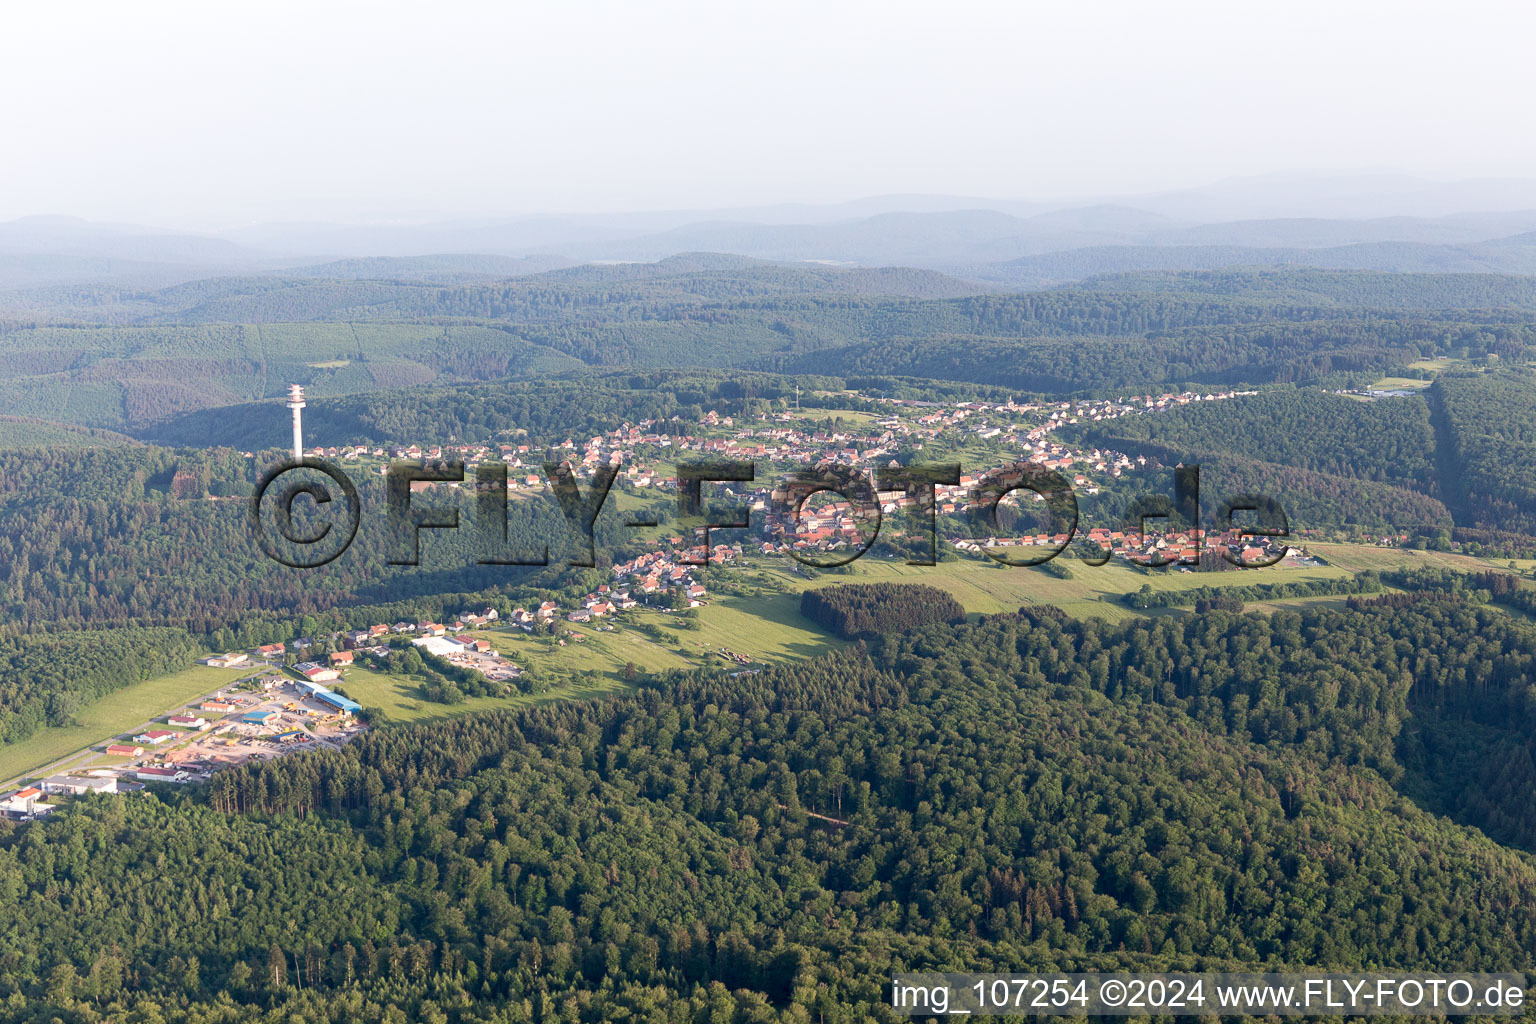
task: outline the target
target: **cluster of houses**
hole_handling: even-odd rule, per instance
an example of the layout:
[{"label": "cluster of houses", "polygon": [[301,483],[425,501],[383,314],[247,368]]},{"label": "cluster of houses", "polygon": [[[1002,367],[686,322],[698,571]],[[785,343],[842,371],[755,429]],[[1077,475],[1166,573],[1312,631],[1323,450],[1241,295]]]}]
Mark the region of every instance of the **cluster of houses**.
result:
[{"label": "cluster of houses", "polygon": [[879,399],[893,411],[869,424],[830,430],[804,428],[797,415],[786,411],[750,427],[714,410],[703,413],[695,429],[680,418],[625,423],[588,439],[568,437],[547,446],[524,443],[465,443],[442,445],[345,445],[314,448],[310,454],[345,462],[363,459],[462,460],[468,476],[479,463],[500,462],[508,467],[508,490],[542,490],[548,487],[541,466],[548,459],[571,463],[578,477],[589,476],[600,466],[622,466],[622,475],[633,487],[675,489],[675,478],[647,465],[661,458],[673,461],[690,454],[708,454],[751,461],[858,466],[876,464],[902,451],[955,435],[995,441],[1046,461],[1065,457],[1111,474],[1117,467],[1101,453],[1072,453],[1043,439],[1062,426],[1167,410],[1192,403],[1230,399],[1256,392],[1230,390],[1213,393],[1168,393],[1112,399],[1027,403],[1013,401],[937,403],[898,399]]},{"label": "cluster of houses", "polygon": [[[1016,453],[1017,460],[1064,473],[1081,494],[1097,494],[1103,481],[1146,466],[1146,458],[1090,447],[1077,451],[1052,436],[1064,426],[1161,412],[1193,404],[1254,395],[1254,391],[1225,390],[1212,393],[1182,392],[1043,402],[928,402],[904,399],[878,399],[891,412],[835,429],[808,427],[798,415],[787,411],[747,424],[711,409],[694,424],[677,418],[626,423],[589,438],[568,437],[548,446],[525,443],[467,443],[443,445],[344,446],[315,449],[315,454],[333,458],[460,459],[466,463],[466,480],[480,462],[498,461],[508,466],[508,490],[547,490],[541,464],[550,459],[571,463],[578,477],[589,477],[600,466],[617,466],[630,487],[676,490],[676,478],[653,467],[659,459],[675,462],[690,455],[711,455],[760,465],[824,466],[865,469],[896,464],[896,456],[938,441],[983,439]],[[720,488],[727,499],[741,499],[761,516],[765,528],[757,549],[763,554],[860,546],[865,511],[837,502],[823,503],[788,522],[778,520],[783,495],[775,492],[772,472],[760,472],[757,483]],[[976,507],[976,489],[984,469],[963,474],[958,484],[936,486],[936,507],[939,514],[958,515]],[[624,597],[595,593],[579,609],[563,613],[570,621],[587,622],[624,609]],[[656,578],[631,569],[618,573],[621,580],[635,577],[632,599],[675,587],[681,580]],[[903,492],[881,491],[876,498],[883,515],[913,508],[918,499]],[[514,612],[517,624],[529,629],[561,612],[541,609]],[[723,561],[718,548],[703,554],[707,562]],[[393,632],[411,632],[398,623]]]},{"label": "cluster of houses", "polygon": [[[653,551],[613,566],[614,584],[602,584],[581,599],[579,607],[564,612],[555,601],[546,601],[534,608],[516,607],[508,620],[527,632],[562,619],[572,623],[588,623],[635,608],[653,596],[682,595],[677,605],[690,608],[702,606],[708,590],[697,574],[700,565],[721,564],[739,557],[741,545],[720,545],[708,552],[701,546],[686,550]],[[683,539],[675,536],[672,541],[681,545]]]},{"label": "cluster of houses", "polygon": [[[699,568],[706,565],[722,565],[735,560],[741,553],[740,544],[717,544],[707,550],[701,545],[686,549],[674,546],[669,550],[651,551],[625,562],[614,565],[612,571],[615,578],[628,588],[611,592],[606,586],[599,588],[599,592],[588,596],[589,601],[616,603],[619,608],[633,607],[636,602],[631,593],[647,597],[669,593],[681,593],[687,607],[698,607],[706,596],[707,588],[698,574]],[[670,543],[681,546],[683,538],[673,536]]]},{"label": "cluster of houses", "polygon": [[[1112,557],[1143,565],[1192,564],[1199,562],[1202,552],[1225,552],[1247,565],[1270,564],[1291,552],[1284,540],[1245,536],[1234,530],[1217,533],[1196,530],[1142,533],[1095,527],[1080,534],[1079,538],[1097,546]],[[973,553],[982,553],[1015,547],[1059,548],[1068,543],[1068,535],[1064,533],[1038,533],[1006,538],[957,538],[953,542],[957,549]]]},{"label": "cluster of houses", "polygon": [[411,637],[413,643],[434,654],[458,661],[462,655],[482,655],[475,664],[491,678],[500,680],[515,678],[522,673],[519,667],[498,657],[486,641],[460,635],[471,629],[484,627],[501,619],[497,609],[488,606],[477,610],[467,610],[445,624],[428,620],[375,624],[368,628],[337,633],[322,641],[312,637],[299,637],[287,645],[274,643],[260,646],[253,651],[259,657],[270,660],[284,657],[290,647],[301,654],[328,643],[339,645],[341,649],[330,651],[323,660],[305,660],[292,665],[293,670],[305,678],[308,693],[347,715],[361,709],[323,685],[340,679],[342,671],[353,664],[359,654],[388,655],[386,640],[392,637]]},{"label": "cluster of houses", "polygon": [[[376,624],[368,628],[335,633],[324,639],[303,636],[287,643],[262,644],[251,651],[222,654],[204,660],[207,664],[231,668],[248,662],[252,656],[270,664],[285,657],[291,648],[298,656],[330,644],[341,648],[294,664],[291,669],[303,677],[309,694],[344,715],[358,713],[360,706],[324,686],[341,678],[342,671],[353,664],[359,654],[387,655],[390,649],[385,641],[393,637],[411,637],[413,643],[432,653],[478,669],[497,682],[520,677],[523,669],[498,655],[486,641],[459,634],[500,621],[499,613],[493,606],[466,611],[445,624],[428,620]],[[552,603],[546,603],[547,613],[541,608],[540,616],[553,616],[557,610]],[[517,621],[521,624],[528,614],[519,608]]]}]

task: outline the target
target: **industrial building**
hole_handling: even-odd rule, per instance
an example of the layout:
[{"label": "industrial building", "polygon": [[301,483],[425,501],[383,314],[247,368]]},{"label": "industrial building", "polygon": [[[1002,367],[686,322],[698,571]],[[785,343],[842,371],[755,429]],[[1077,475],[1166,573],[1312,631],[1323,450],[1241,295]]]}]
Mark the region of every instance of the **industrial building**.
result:
[{"label": "industrial building", "polygon": [[187,772],[181,769],[154,767],[141,767],[134,772],[138,779],[145,781],[183,783],[187,781],[189,777]]},{"label": "industrial building", "polygon": [[329,690],[314,694],[315,698],[328,705],[343,715],[355,715],[362,710],[361,705],[339,694]]},{"label": "industrial building", "polygon": [[43,779],[38,786],[46,793],[54,794],[77,795],[92,792],[114,794],[118,792],[118,780],[116,776],[94,777],[82,777],[63,775],[56,775]]},{"label": "industrial building", "polygon": [[326,704],[341,714],[351,716],[362,711],[361,705],[317,683],[299,683],[300,689],[307,692],[309,696]]},{"label": "industrial building", "polygon": [[311,683],[327,681],[338,679],[340,675],[336,669],[314,662],[304,662],[294,666],[295,671],[301,674]]},{"label": "industrial building", "polygon": [[27,787],[0,799],[0,816],[14,820],[30,820],[52,811],[55,805],[40,803],[44,791],[35,787]]}]

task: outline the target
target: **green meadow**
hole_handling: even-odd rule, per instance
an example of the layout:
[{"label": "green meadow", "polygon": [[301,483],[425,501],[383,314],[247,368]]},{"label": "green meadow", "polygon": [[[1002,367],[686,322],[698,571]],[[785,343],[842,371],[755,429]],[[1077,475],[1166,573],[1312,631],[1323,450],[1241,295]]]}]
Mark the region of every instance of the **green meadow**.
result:
[{"label": "green meadow", "polygon": [[852,564],[852,574],[823,574],[809,581],[788,570],[769,570],[796,590],[845,582],[871,581],[925,583],[951,593],[970,614],[1010,613],[1027,604],[1051,604],[1078,618],[1089,616],[1118,621],[1145,614],[1123,605],[1122,597],[1148,584],[1156,590],[1183,590],[1280,582],[1300,582],[1338,578],[1352,574],[1348,569],[1331,565],[1312,567],[1275,567],[1227,572],[1182,572],[1172,568],[1143,572],[1116,561],[1097,568],[1071,558],[1063,561],[1073,576],[1062,580],[1035,568],[1005,566],[987,559],[966,557],[929,567],[908,565],[901,561],[866,557]]},{"label": "green meadow", "polygon": [[250,668],[221,669],[198,665],[180,672],[154,678],[119,689],[82,709],[77,715],[75,725],[40,730],[21,743],[0,746],[0,781],[22,777],[73,753],[111,740],[149,720],[250,673]]}]

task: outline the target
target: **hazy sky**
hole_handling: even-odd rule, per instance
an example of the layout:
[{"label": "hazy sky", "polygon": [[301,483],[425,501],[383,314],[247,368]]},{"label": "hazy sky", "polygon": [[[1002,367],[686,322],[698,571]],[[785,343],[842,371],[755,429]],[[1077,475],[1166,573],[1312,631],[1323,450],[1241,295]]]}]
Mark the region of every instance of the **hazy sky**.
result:
[{"label": "hazy sky", "polygon": [[1529,56],[1536,12],[1521,3],[1035,3],[624,0],[368,3],[73,0],[68,3],[7,4],[0,15],[0,141],[0,219],[42,213],[214,227],[270,219],[703,207],[922,192],[1029,198],[1144,192],[1272,171],[1391,169],[1444,178],[1490,175],[1536,177],[1536,134],[1531,131],[1536,65]]}]

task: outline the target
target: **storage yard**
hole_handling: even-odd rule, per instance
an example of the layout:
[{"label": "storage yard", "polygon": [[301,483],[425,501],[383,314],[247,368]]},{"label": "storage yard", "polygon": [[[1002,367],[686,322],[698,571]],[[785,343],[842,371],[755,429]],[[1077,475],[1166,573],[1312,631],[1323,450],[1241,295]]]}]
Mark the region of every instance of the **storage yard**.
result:
[{"label": "storage yard", "polygon": [[290,679],[273,669],[269,674],[252,676],[168,712],[146,729],[99,744],[69,765],[68,770],[39,779],[35,786],[43,795],[29,804],[22,800],[8,801],[3,809],[13,817],[36,817],[50,808],[41,802],[49,794],[76,795],[86,792],[132,792],[151,782],[185,783],[205,780],[215,771],[314,747],[335,747],[362,733],[367,727],[356,719],[359,705],[321,684]]}]

